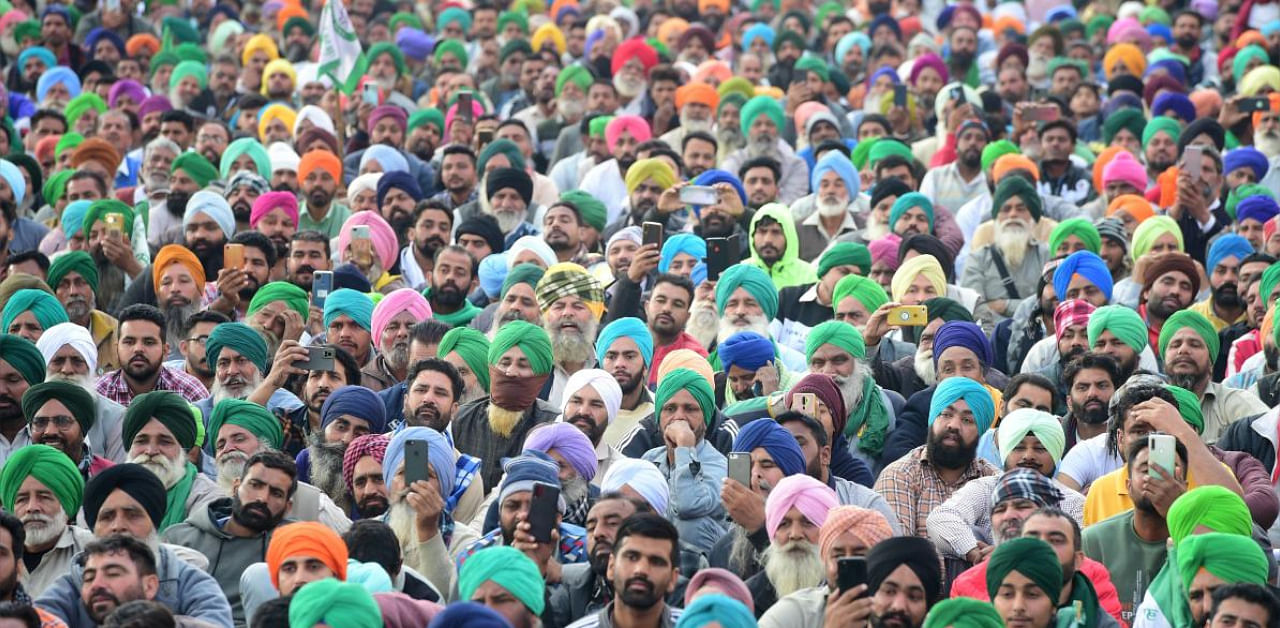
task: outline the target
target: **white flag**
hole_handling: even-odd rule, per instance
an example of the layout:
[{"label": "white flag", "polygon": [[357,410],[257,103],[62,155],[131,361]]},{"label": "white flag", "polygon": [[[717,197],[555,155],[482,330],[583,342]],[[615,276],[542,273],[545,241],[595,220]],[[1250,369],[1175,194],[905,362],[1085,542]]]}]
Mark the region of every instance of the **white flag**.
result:
[{"label": "white flag", "polygon": [[366,64],[361,45],[355,33],[347,12],[341,0],[327,0],[322,10],[319,26],[319,36],[320,50],[317,76],[329,76],[344,93],[351,94],[362,75]]}]

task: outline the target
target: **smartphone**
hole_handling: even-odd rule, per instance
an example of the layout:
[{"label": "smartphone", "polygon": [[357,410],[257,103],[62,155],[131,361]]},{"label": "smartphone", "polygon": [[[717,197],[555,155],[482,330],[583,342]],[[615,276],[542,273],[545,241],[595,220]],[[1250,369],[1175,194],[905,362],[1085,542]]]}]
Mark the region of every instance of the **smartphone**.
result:
[{"label": "smartphone", "polygon": [[958,103],[962,103],[965,101],[965,97],[963,89],[961,86],[953,86],[950,91],[950,98]]},{"label": "smartphone", "polygon": [[406,440],[404,455],[404,482],[406,487],[410,486],[417,481],[427,481],[429,464],[428,455],[429,449],[427,440],[417,439]]},{"label": "smartphone", "polygon": [[892,325],[903,326],[924,326],[928,324],[927,315],[927,307],[922,305],[916,305],[912,306],[901,306],[890,308],[888,316],[888,323]]},{"label": "smartphone", "polygon": [[905,85],[898,84],[894,86],[894,95],[893,99],[895,107],[907,107],[907,89]]},{"label": "smartphone", "polygon": [[664,238],[664,228],[661,223],[651,222],[643,222],[643,234],[642,245],[656,244],[659,248],[662,246]]},{"label": "smartphone", "polygon": [[[837,560],[837,578],[839,590],[843,592],[867,583],[867,566],[865,557],[842,557]],[[859,597],[865,597],[872,592],[868,591]]]},{"label": "smartphone", "polygon": [[1028,120],[1037,121],[1053,121],[1058,119],[1059,115],[1059,110],[1056,106],[1050,105],[1038,105],[1024,109],[1024,115]]},{"label": "smartphone", "polygon": [[1162,467],[1172,476],[1175,468],[1175,439],[1173,435],[1167,434],[1149,434],[1148,475],[1152,477],[1157,477],[1154,468],[1158,465]]},{"label": "smartphone", "polygon": [[815,393],[796,393],[793,397],[792,406],[792,410],[806,415],[812,417],[816,417],[817,411],[817,398]]},{"label": "smartphone", "polygon": [[1193,145],[1185,147],[1184,156],[1184,167],[1188,173],[1190,173],[1195,180],[1200,181],[1202,176],[1203,147]]},{"label": "smartphone", "polygon": [[476,141],[479,149],[482,149],[494,140],[494,131],[486,129],[484,130],[477,131],[476,136]]},{"label": "smartphone", "polygon": [[738,252],[736,246],[728,238],[706,238],[707,250],[707,280],[712,281],[717,281],[720,275],[737,262]]},{"label": "smartphone", "polygon": [[1263,112],[1270,110],[1270,99],[1267,97],[1248,97],[1237,100],[1237,107],[1239,111],[1243,113]]},{"label": "smartphone", "polygon": [[690,205],[697,205],[702,206],[715,205],[719,200],[719,195],[717,190],[712,186],[688,185],[679,189],[679,198],[681,202]]},{"label": "smartphone", "polygon": [[229,243],[224,246],[224,268],[243,268],[244,264],[244,245],[236,243]]},{"label": "smartphone", "polygon": [[462,120],[468,123],[473,123],[473,107],[472,94],[469,92],[463,92],[459,94],[456,102],[458,107],[457,114]]},{"label": "smartphone", "polygon": [[316,346],[307,346],[308,358],[305,360],[294,362],[293,366],[309,371],[318,372],[330,372],[334,371],[335,359],[335,351],[332,347]]},{"label": "smartphone", "polygon": [[323,309],[326,298],[333,289],[333,271],[316,271],[313,273],[312,296],[312,303],[315,307]]},{"label": "smartphone", "polygon": [[548,542],[552,540],[551,533],[556,524],[556,519],[559,513],[558,503],[561,490],[555,486],[540,482],[534,482],[527,520],[530,524],[532,536],[539,542]]},{"label": "smartphone", "polygon": [[376,107],[379,103],[379,91],[378,86],[374,83],[370,82],[363,85],[362,98],[363,102]]},{"label": "smartphone", "polygon": [[122,235],[123,227],[122,229],[123,217],[119,214],[113,213],[103,214],[102,218],[107,232],[118,238]]},{"label": "smartphone", "polygon": [[751,469],[752,465],[750,453],[742,452],[732,452],[728,454],[728,477],[748,488],[751,488]]},{"label": "smartphone", "polygon": [[372,263],[372,244],[370,227],[367,225],[357,225],[352,228],[350,247],[353,259],[363,265],[367,265]]}]

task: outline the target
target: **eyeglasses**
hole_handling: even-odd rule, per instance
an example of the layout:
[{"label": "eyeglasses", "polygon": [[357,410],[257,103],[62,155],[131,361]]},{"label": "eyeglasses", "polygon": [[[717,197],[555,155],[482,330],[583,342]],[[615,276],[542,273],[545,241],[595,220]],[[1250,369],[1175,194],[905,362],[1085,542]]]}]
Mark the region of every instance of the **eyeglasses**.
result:
[{"label": "eyeglasses", "polygon": [[62,415],[51,417],[35,417],[31,422],[32,428],[39,431],[46,431],[51,423],[55,426],[58,431],[64,431],[76,424],[76,420],[72,417]]},{"label": "eyeglasses", "polygon": [[218,144],[226,143],[226,139],[220,135],[208,134],[200,134],[195,138],[199,142],[212,142]]},{"label": "eyeglasses", "polygon": [[189,342],[194,342],[202,345],[206,344],[209,338],[209,335],[201,335],[201,336],[186,338],[185,340]]}]

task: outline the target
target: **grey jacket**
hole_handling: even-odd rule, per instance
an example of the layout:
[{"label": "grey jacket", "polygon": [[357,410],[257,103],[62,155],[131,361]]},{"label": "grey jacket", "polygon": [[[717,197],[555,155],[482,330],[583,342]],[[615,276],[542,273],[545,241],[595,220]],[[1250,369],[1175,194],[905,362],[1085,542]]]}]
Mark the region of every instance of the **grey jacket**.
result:
[{"label": "grey jacket", "polygon": [[[233,622],[231,606],[213,577],[184,561],[168,548],[161,546],[157,554],[157,567],[159,586],[155,599],[177,615],[189,616],[223,628],[231,628]],[[90,617],[81,599],[81,588],[84,556],[80,554],[74,559],[71,571],[57,579],[36,601],[37,606],[59,617],[69,625],[79,628],[91,628],[97,625]]]},{"label": "grey jacket", "polygon": [[656,464],[668,483],[670,498],[669,513],[681,540],[703,552],[709,552],[725,531],[726,511],[720,496],[720,488],[727,474],[727,458],[704,438],[693,447],[676,447],[673,464],[668,463],[666,445],[655,447],[644,454],[643,459]]}]

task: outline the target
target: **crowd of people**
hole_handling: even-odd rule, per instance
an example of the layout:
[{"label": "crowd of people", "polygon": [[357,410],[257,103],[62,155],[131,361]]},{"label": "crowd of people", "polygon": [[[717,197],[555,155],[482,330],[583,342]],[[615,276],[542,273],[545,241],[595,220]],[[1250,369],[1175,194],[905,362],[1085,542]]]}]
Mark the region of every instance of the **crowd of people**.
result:
[{"label": "crowd of people", "polygon": [[1280,628],[1280,364],[1280,203],[1280,4],[1262,0],[976,0],[552,0],[265,0],[0,0],[0,285],[0,627],[1001,628]]}]

